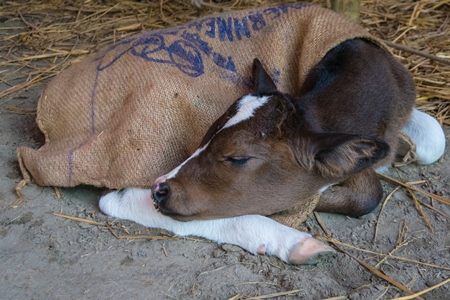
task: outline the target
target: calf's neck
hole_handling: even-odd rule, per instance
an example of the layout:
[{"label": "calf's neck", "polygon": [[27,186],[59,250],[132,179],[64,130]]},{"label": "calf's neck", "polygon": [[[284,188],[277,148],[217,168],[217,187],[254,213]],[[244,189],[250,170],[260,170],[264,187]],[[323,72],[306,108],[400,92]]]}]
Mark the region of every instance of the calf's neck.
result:
[{"label": "calf's neck", "polygon": [[298,95],[294,97],[277,90],[276,86],[257,58],[253,64],[254,92],[237,100],[209,129],[197,151],[174,170],[158,178],[153,187],[153,198],[159,210],[164,214],[181,221],[222,218],[250,214],[268,215],[291,208],[304,199],[318,193],[323,193],[316,210],[345,214],[351,216],[360,216],[373,210],[382,199],[382,188],[373,168],[390,164],[394,159],[398,146],[400,133],[411,117],[416,96],[414,84],[410,74],[393,56],[377,45],[361,39],[354,39],[342,43],[330,51],[309,73]]}]

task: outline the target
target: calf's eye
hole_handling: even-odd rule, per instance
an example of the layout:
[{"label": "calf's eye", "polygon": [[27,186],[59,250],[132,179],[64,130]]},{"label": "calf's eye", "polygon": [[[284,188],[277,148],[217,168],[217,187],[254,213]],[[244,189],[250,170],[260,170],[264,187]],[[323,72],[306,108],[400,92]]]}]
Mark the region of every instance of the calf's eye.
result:
[{"label": "calf's eye", "polygon": [[250,158],[248,157],[229,157],[224,160],[228,162],[229,162],[233,165],[238,166],[244,165],[248,162]]}]

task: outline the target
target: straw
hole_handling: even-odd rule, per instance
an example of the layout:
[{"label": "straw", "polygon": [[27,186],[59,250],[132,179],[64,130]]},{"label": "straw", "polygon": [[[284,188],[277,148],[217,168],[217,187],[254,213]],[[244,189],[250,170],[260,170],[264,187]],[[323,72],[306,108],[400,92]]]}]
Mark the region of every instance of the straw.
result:
[{"label": "straw", "polygon": [[[0,47],[7,54],[0,58],[0,68],[21,69],[25,76],[23,81],[11,85],[9,89],[0,92],[0,110],[7,99],[30,87],[44,83],[74,62],[79,60],[109,45],[140,32],[182,24],[206,15],[224,10],[232,10],[284,3],[294,3],[298,1],[257,0],[232,0],[215,3],[211,1],[185,0],[171,1],[167,0],[147,1],[86,1],[82,0],[64,1],[53,1],[35,0],[22,3],[10,1],[3,3],[0,18],[8,20],[0,24],[0,39],[4,41]],[[431,0],[401,2],[390,0],[384,1],[368,0],[361,3],[361,23],[373,34],[387,41],[387,45],[393,47],[393,52],[407,68],[412,71],[417,88],[417,104],[420,109],[435,116],[441,124],[450,124],[449,102],[450,95],[450,45],[448,41],[450,4],[448,0],[435,1]],[[0,82],[11,81],[12,72],[0,73]],[[326,6],[328,1],[311,1]]]}]

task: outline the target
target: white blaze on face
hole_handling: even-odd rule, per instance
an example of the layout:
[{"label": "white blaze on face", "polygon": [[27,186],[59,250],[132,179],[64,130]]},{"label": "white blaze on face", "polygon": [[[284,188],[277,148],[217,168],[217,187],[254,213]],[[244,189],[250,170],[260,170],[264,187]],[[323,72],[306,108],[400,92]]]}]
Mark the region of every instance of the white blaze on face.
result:
[{"label": "white blaze on face", "polygon": [[238,109],[235,115],[231,118],[228,121],[221,130],[230,127],[250,118],[253,116],[256,109],[262,106],[267,102],[269,98],[268,96],[260,97],[255,96],[251,95],[247,95],[238,101],[237,106]]},{"label": "white blaze on face", "polygon": [[[252,117],[256,109],[264,105],[269,100],[269,96],[260,97],[252,95],[247,95],[240,99],[237,103],[237,111],[235,115],[229,119],[225,125],[220,129],[216,133],[213,137],[222,130],[237,124]],[[210,139],[203,147],[199,148],[187,159],[177,167],[165,175],[158,178],[155,182],[156,186],[157,185],[166,181],[167,179],[174,178],[181,168],[184,165],[193,158],[198,156],[201,152],[205,150],[209,144],[211,140]]]},{"label": "white blaze on face", "polygon": [[191,156],[178,166],[174,169],[168,173],[156,179],[155,184],[157,185],[164,182],[168,179],[175,177],[176,175],[183,165],[185,165],[188,161],[197,156],[209,145],[209,142],[202,147],[197,149]]}]

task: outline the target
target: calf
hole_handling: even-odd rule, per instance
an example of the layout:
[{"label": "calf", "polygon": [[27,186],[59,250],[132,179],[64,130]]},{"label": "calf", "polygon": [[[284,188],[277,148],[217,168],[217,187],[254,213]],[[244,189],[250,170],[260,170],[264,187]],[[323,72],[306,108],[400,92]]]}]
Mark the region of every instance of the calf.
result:
[{"label": "calf", "polygon": [[399,148],[399,136],[403,128],[416,145],[419,163],[432,163],[442,155],[445,145],[445,137],[439,124],[431,117],[414,109],[415,89],[411,76],[394,57],[378,46],[362,39],[354,39],[342,43],[330,51],[310,72],[295,98],[277,90],[274,83],[257,59],[253,64],[254,92],[236,101],[209,129],[197,151],[174,170],[156,180],[152,190],[128,189],[111,193],[101,199],[100,206],[105,213],[118,217],[129,219],[148,226],[165,228],[180,234],[200,235],[217,241],[237,244],[253,253],[273,254],[290,263],[304,263],[323,253],[330,253],[332,249],[305,234],[258,215],[268,215],[291,208],[314,194],[322,193],[316,210],[343,214],[356,217],[369,213],[380,203],[384,192],[374,170],[392,163]]}]

